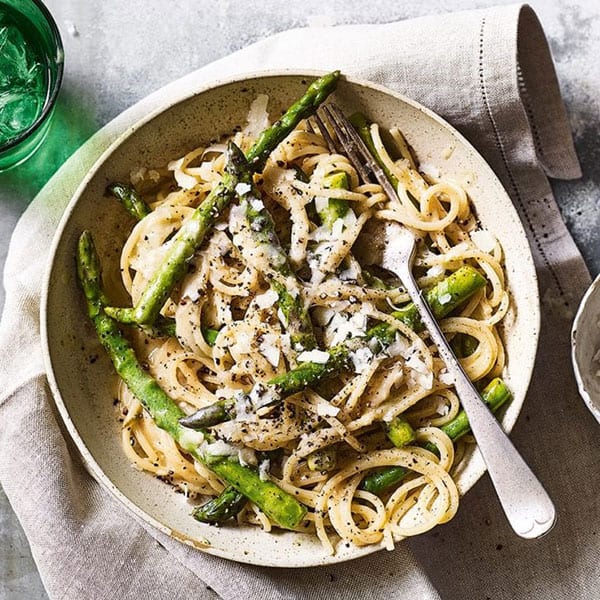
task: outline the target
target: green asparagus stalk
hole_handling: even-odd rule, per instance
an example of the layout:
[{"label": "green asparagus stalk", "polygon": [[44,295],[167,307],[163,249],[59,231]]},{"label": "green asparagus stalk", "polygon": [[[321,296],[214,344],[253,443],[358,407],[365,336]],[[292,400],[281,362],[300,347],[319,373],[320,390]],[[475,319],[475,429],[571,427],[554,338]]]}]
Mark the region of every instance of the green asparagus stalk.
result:
[{"label": "green asparagus stalk", "polygon": [[[173,289],[186,272],[187,262],[191,259],[216,220],[232,200],[238,180],[227,172],[217,185],[183,225],[173,239],[169,251],[144,290],[136,306],[132,308],[106,307],[106,313],[121,323],[136,323],[150,324],[154,322]],[[286,113],[270,127],[266,129],[248,152],[247,157],[253,171],[261,171],[268,157],[275,148],[297,125],[301,120],[309,117],[335,88],[340,75],[338,70],[312,82],[303,97],[290,107]]]},{"label": "green asparagus stalk", "polygon": [[[378,493],[377,490],[385,490],[402,480],[409,473],[406,468],[398,466],[390,466],[374,470],[365,477],[361,483],[361,488],[372,493]],[[400,448],[412,443],[416,437],[415,431],[405,418],[398,414],[390,423],[386,425],[386,432],[388,437],[395,447]]]},{"label": "green asparagus stalk", "polygon": [[478,346],[478,342],[477,339],[467,334],[457,333],[452,339],[450,343],[453,351],[458,358],[465,358],[474,353]]},{"label": "green asparagus stalk", "polygon": [[[271,271],[267,275],[271,287],[277,294],[279,307],[283,316],[283,324],[289,333],[292,347],[300,351],[313,349],[317,345],[310,317],[302,296],[300,284],[290,265],[288,257],[277,236],[271,215],[260,198],[260,194],[254,186],[250,166],[240,149],[230,142],[230,151],[231,161],[227,168],[238,177],[240,183],[245,184],[247,190],[240,194],[240,203],[244,216],[244,222],[237,225],[247,232],[255,248],[261,248],[268,257]],[[238,236],[234,235],[233,240],[240,250],[245,251],[238,240]]]},{"label": "green asparagus stalk", "polygon": [[[361,488],[374,494],[379,495],[400,482],[410,471],[402,466],[391,466],[375,470],[367,475],[361,483]],[[506,402],[511,398],[511,393],[503,381],[499,378],[494,378],[482,392],[482,398],[492,412],[496,412]],[[470,427],[465,411],[461,410],[453,420],[440,428],[455,442],[470,431]],[[438,454],[437,447],[432,444],[425,444],[426,449]]]},{"label": "green asparagus stalk", "polygon": [[106,313],[117,321],[128,324],[134,323],[151,324],[156,320],[165,302],[168,298],[176,284],[180,281],[187,271],[187,264],[218,217],[229,204],[233,196],[235,187],[238,181],[227,172],[219,183],[182,226],[171,241],[171,245],[163,261],[153,275],[135,307],[129,308],[106,307]]},{"label": "green asparagus stalk", "polygon": [[215,329],[206,327],[201,329],[204,339],[208,345],[212,347],[215,343],[220,330]]},{"label": "green asparagus stalk", "polygon": [[376,495],[381,494],[404,479],[409,473],[408,469],[401,466],[390,466],[380,468],[373,471],[364,477],[359,487],[364,490]]},{"label": "green asparagus stalk", "polygon": [[[337,219],[343,218],[347,213],[349,209],[348,202],[342,199],[334,198],[329,198],[326,206],[317,213],[322,223],[330,230]],[[324,188],[335,189],[349,189],[350,185],[349,177],[346,172],[335,172],[324,178]]]},{"label": "green asparagus stalk", "polygon": [[[481,274],[471,267],[465,266],[459,269],[430,289],[425,295],[426,299],[436,318],[443,318],[465,301],[464,293],[468,290],[470,295],[485,286],[486,280]],[[422,331],[424,326],[420,318],[418,310],[412,302],[401,309],[392,313],[395,318],[400,320],[416,332]],[[367,334],[368,339],[377,338],[382,344],[391,344],[395,338],[395,331],[387,324],[381,323],[370,330]]]},{"label": "green asparagus stalk", "polygon": [[324,101],[335,89],[341,73],[337,70],[318,79],[311,84],[302,98],[292,105],[281,118],[261,134],[246,156],[251,165],[254,172],[261,172],[268,158],[277,145],[297,126],[300,121],[311,116]]},{"label": "green asparagus stalk", "polygon": [[[381,323],[368,330],[365,337],[352,339],[328,350],[329,358],[325,363],[307,362],[288,372],[275,377],[265,384],[261,396],[267,399],[267,403],[272,404],[321,381],[327,377],[337,374],[351,367],[351,353],[365,344],[377,340],[381,352],[394,342],[396,337],[396,329],[387,323]],[[486,279],[474,269],[465,265],[440,282],[426,293],[426,298],[436,318],[440,319],[445,317],[486,284]],[[188,427],[200,429],[212,426],[235,417],[235,400],[225,398],[210,406],[203,408],[182,420],[182,424]],[[416,307],[411,303],[398,311],[393,312],[392,316],[417,331],[423,328]]]},{"label": "green asparagus stalk", "polygon": [[[152,212],[147,205],[139,196],[133,187],[117,182],[107,186],[107,192],[111,194],[121,201],[123,205],[132,217],[139,221]],[[151,337],[176,337],[176,327],[174,319],[159,315],[154,323],[150,325],[146,325],[139,323],[133,323]],[[208,345],[213,346],[216,340],[218,334],[218,330],[203,327],[202,331],[204,338]]]},{"label": "green asparagus stalk", "polygon": [[[495,412],[512,397],[510,391],[504,382],[499,378],[495,378],[486,386],[482,393],[482,398],[488,407],[493,412]],[[462,409],[453,420],[441,427],[441,428],[454,442],[471,431],[466,412]]]},{"label": "green asparagus stalk", "polygon": [[[360,136],[371,152],[376,161],[383,170],[387,178],[395,189],[398,189],[399,182],[395,175],[388,168],[381,158],[375,147],[369,125],[364,115],[357,113],[350,117],[350,120]],[[406,193],[415,206],[419,206],[419,202],[408,189]]]},{"label": "green asparagus stalk", "polygon": [[151,325],[133,324],[149,336],[154,338],[161,337],[176,337],[176,324],[175,319],[166,317],[159,315],[155,323]]},{"label": "green asparagus stalk", "polygon": [[375,159],[384,172],[386,176],[395,189],[397,189],[399,183],[397,179],[384,163],[376,150],[370,131],[369,124],[363,114],[359,113],[354,113],[349,119],[352,124]]},{"label": "green asparagus stalk", "polygon": [[328,472],[336,468],[337,462],[337,452],[335,444],[313,452],[307,456],[307,466],[311,471]]},{"label": "green asparagus stalk", "polygon": [[402,447],[409,444],[414,441],[416,435],[414,430],[408,421],[400,415],[397,415],[391,422],[386,424],[385,427],[387,436],[395,447]]},{"label": "green asparagus stalk", "polygon": [[244,495],[240,493],[234,488],[230,486],[225,489],[221,494],[193,510],[192,515],[195,519],[203,523],[220,524],[236,516],[244,507],[248,500]]},{"label": "green asparagus stalk", "polygon": [[212,456],[200,446],[204,436],[200,433],[191,431],[180,425],[179,421],[184,415],[183,411],[164,391],[147,371],[140,364],[133,349],[121,332],[116,322],[105,313],[106,296],[102,293],[100,264],[89,232],[84,232],[79,239],[77,257],[77,267],[78,277],[86,298],[88,314],[118,374],[152,417],[157,426],[166,431],[180,446],[197,460],[205,464],[226,482],[255,503],[275,522],[285,528],[295,528],[301,521],[307,509],[294,498],[270,482],[261,480],[257,472],[241,464],[231,457]]},{"label": "green asparagus stalk", "polygon": [[291,529],[298,526],[303,519],[307,511],[306,507],[289,494],[270,481],[262,481],[255,471],[243,466],[236,460],[229,458],[210,459],[208,466],[221,478],[255,504],[270,518],[285,528]]},{"label": "green asparagus stalk", "polygon": [[146,216],[151,212],[150,208],[147,205],[139,196],[134,188],[121,183],[114,183],[107,186],[107,192],[117,198],[122,204],[130,215],[138,221],[142,220]]}]

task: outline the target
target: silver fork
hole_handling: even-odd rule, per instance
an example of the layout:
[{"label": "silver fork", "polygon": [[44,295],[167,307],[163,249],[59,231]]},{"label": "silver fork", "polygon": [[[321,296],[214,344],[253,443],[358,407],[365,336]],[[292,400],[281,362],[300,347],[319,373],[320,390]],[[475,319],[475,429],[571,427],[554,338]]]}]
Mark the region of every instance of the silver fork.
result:
[{"label": "silver fork", "polygon": [[[417,240],[409,229],[395,222],[385,222],[383,234],[379,240],[370,238],[370,251],[376,250],[379,241],[381,266],[397,275],[418,310],[420,317],[454,381],[454,386],[468,417],[470,425],[500,501],[511,527],[521,537],[531,539],[540,537],[550,531],[556,520],[555,507],[542,485],[520,455],[494,416],[486,406],[453,352],[415,281],[412,272]],[[338,142],[363,179],[368,182],[370,171],[390,199],[397,199],[397,193],[359,135],[337,106],[329,104],[321,109],[317,124],[328,144],[335,144],[327,127],[333,131]]]}]

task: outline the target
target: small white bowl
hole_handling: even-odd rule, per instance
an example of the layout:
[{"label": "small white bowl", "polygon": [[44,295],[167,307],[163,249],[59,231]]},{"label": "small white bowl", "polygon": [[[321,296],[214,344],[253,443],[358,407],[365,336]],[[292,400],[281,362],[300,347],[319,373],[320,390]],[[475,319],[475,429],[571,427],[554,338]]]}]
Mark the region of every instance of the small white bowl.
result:
[{"label": "small white bowl", "polygon": [[572,331],[572,359],[574,371],[580,394],[595,418],[600,422],[600,360],[593,360],[600,349],[600,274],[590,286],[583,297],[574,321]]}]

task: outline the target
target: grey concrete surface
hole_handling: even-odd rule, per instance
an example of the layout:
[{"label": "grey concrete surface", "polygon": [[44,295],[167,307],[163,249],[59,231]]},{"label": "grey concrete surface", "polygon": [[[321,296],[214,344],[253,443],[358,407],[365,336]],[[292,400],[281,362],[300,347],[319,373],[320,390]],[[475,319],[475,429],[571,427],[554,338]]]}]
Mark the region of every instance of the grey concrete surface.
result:
[{"label": "grey concrete surface", "polygon": [[[40,153],[23,166],[0,176],[0,264],[4,264],[11,232],[19,217],[45,182],[67,157],[97,129],[136,101],[170,81],[244,46],[278,31],[298,26],[368,22],[386,22],[428,14],[509,3],[496,0],[430,0],[426,3],[409,0],[289,0],[285,1],[201,0],[133,0],[127,3],[116,0],[46,0],[47,5],[56,19],[65,43],[66,62],[65,77],[50,138]],[[560,83],[570,116],[584,175],[581,180],[573,182],[554,182],[553,186],[564,217],[593,275],[600,272],[600,100],[600,4],[597,0],[530,0],[545,28],[554,56]],[[0,489],[0,600],[38,600],[46,597],[25,538],[6,498]],[[3,289],[0,293],[0,307],[4,301]]]}]

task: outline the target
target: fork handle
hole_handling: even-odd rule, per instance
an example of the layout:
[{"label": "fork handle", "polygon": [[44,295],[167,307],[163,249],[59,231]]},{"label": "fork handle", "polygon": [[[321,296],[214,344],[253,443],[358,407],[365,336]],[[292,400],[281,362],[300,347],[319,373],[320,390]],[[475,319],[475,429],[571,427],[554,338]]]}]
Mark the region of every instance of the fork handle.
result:
[{"label": "fork handle", "polygon": [[553,527],[556,519],[556,512],[552,501],[540,482],[516,449],[494,416],[485,405],[475,387],[466,374],[447,341],[415,281],[409,268],[402,268],[399,275],[411,299],[417,308],[420,316],[448,369],[455,379],[455,388],[469,421],[502,507],[513,530],[521,537],[531,539],[543,536]]}]

